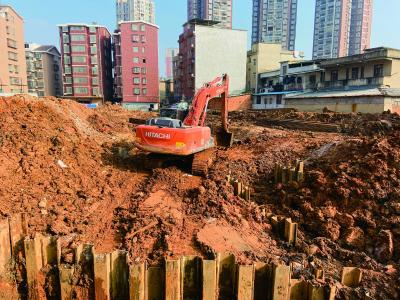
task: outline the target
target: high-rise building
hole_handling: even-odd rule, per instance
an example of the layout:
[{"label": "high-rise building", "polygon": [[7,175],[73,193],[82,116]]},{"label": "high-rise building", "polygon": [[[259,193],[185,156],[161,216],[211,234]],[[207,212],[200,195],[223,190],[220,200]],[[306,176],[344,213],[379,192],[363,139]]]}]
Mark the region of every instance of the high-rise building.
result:
[{"label": "high-rise building", "polygon": [[314,59],[342,57],[362,53],[366,49],[370,47],[370,42],[372,18],[372,0],[316,0],[314,34],[313,57]]},{"label": "high-rise building", "polygon": [[349,48],[348,55],[353,55],[362,53],[366,49],[370,48],[371,32],[372,23],[373,5],[373,0],[353,0],[352,2],[351,17],[349,35]]},{"label": "high-rise building", "polygon": [[155,24],[155,7],[154,0],[116,0],[117,23],[125,21],[143,21],[148,23]]},{"label": "high-rise building", "polygon": [[61,63],[61,54],[55,46],[47,45],[25,44],[25,48],[27,67],[28,89],[28,93],[36,94],[40,97],[47,96],[62,96],[62,86]]},{"label": "high-rise building", "polygon": [[128,22],[120,22],[119,29],[113,34],[114,44],[114,76],[115,94],[114,98],[120,100],[123,107],[128,109],[147,110],[151,108],[157,109],[160,101],[159,88],[158,49],[158,28],[156,25],[141,21],[132,21]]},{"label": "high-rise building", "polygon": [[173,57],[179,54],[179,49],[175,48],[168,48],[166,49],[165,60],[165,65],[166,69],[165,73],[166,79],[172,79],[173,77]]},{"label": "high-rise building", "polygon": [[283,49],[292,51],[295,50],[296,29],[297,17],[297,0],[253,0],[253,13],[252,36],[252,43],[280,43]]},{"label": "high-rise building", "polygon": [[210,20],[220,22],[215,26],[226,28],[232,28],[232,0],[188,0],[187,6],[188,10],[188,21],[195,19]]},{"label": "high-rise building", "polygon": [[63,25],[59,25],[60,40],[62,56],[62,62],[64,97],[71,98],[83,103],[100,102],[107,100],[112,100],[113,93],[112,72],[111,43],[111,35],[106,27],[97,25],[77,24],[67,24]]},{"label": "high-rise building", "polygon": [[27,81],[26,64],[24,42],[24,23],[22,17],[10,6],[4,6],[0,5],[0,93],[25,93],[28,91],[27,86]]}]

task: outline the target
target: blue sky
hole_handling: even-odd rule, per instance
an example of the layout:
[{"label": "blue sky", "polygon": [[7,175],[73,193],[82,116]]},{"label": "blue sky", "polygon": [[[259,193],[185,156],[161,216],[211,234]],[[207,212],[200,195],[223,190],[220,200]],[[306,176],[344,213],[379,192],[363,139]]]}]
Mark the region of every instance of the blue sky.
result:
[{"label": "blue sky", "polygon": [[[0,4],[11,4],[25,19],[25,40],[30,42],[59,45],[58,34],[56,25],[71,22],[95,22],[107,26],[110,31],[115,30],[115,0],[0,0]],[[164,57],[165,49],[169,47],[177,47],[177,39],[182,30],[182,25],[186,20],[186,0],[156,0],[156,15],[157,23],[160,27],[160,73],[164,75]],[[374,0],[374,13],[372,39],[372,46],[384,46],[400,48],[400,36],[397,31],[400,27],[400,18],[397,14],[400,10],[400,0]],[[296,49],[304,51],[307,57],[311,57],[314,11],[315,0],[299,0]],[[252,0],[233,0],[233,23],[235,28],[248,30],[250,40]]]}]

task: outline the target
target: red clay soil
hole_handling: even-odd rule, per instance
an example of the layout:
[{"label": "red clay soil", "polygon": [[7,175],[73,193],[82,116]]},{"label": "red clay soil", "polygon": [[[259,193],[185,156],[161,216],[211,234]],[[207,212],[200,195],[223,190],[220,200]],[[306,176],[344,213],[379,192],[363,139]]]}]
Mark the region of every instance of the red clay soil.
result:
[{"label": "red clay soil", "polygon": [[[20,212],[28,213],[29,234],[39,233],[63,237],[63,260],[67,263],[73,260],[72,249],[82,242],[94,244],[96,252],[109,252],[116,249],[127,249],[131,263],[146,260],[151,264],[157,264],[165,258],[186,255],[214,257],[217,252],[232,252],[242,263],[279,261],[293,264],[296,277],[315,281],[310,269],[322,266],[326,272],[326,280],[337,284],[340,289],[339,299],[363,299],[367,294],[376,299],[398,299],[399,269],[399,148],[398,135],[393,132],[396,115],[390,115],[391,123],[381,122],[382,116],[362,117],[355,115],[343,117],[322,114],[311,117],[323,121],[346,119],[356,137],[344,135],[273,129],[269,128],[255,116],[249,118],[245,113],[233,115],[231,126],[238,141],[229,150],[217,149],[215,162],[207,178],[194,177],[184,172],[187,166],[179,164],[172,167],[145,172],[141,167],[145,155],[133,147],[134,125],[128,122],[129,118],[144,121],[151,114],[126,111],[117,106],[106,106],[92,111],[75,102],[51,98],[41,99],[21,97],[0,98],[0,212],[3,217]],[[272,180],[275,163],[287,165],[298,159],[306,160],[306,178],[304,184],[292,186],[275,185]],[[294,247],[285,243],[273,232],[270,220],[271,214],[289,217],[300,224],[299,243]],[[339,286],[340,274],[342,266],[359,266],[365,271],[361,287],[350,289]],[[233,195],[233,187],[226,179],[228,175],[252,186],[252,202]],[[359,124],[369,125],[368,137],[364,137]]]},{"label": "red clay soil", "polygon": [[[138,185],[146,176],[137,172],[128,165],[121,167],[114,167],[119,158],[118,143],[126,139],[133,140],[132,126],[128,123],[129,113],[117,107],[107,107],[95,111],[87,109],[81,105],[72,101],[51,99],[37,99],[25,97],[16,97],[12,98],[0,98],[0,179],[2,183],[0,191],[0,200],[1,214],[4,216],[20,212],[27,212],[30,232],[42,232],[54,235],[71,235],[77,239],[98,244],[106,250],[112,250],[115,246],[111,228],[114,208],[129,202]],[[107,243],[101,242],[107,239]]]}]

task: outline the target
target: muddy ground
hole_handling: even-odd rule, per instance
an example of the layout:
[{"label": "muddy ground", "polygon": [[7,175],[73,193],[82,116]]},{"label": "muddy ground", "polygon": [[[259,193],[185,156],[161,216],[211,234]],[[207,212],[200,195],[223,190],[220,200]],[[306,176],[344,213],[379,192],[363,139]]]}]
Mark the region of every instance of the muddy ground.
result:
[{"label": "muddy ground", "polygon": [[[128,249],[130,262],[146,261],[150,264],[159,264],[164,258],[192,254],[212,258],[218,252],[232,252],[242,264],[260,261],[293,263],[296,277],[315,280],[309,269],[319,267],[325,270],[327,282],[336,282],[339,288],[338,299],[364,299],[367,295],[373,299],[399,299],[400,219],[400,147],[397,115],[317,114],[305,114],[292,111],[263,113],[259,112],[241,112],[231,114],[231,128],[235,135],[235,145],[229,149],[217,149],[215,161],[206,179],[188,174],[188,165],[182,164],[146,171],[142,162],[147,156],[133,147],[135,124],[128,119],[139,121],[149,118],[152,114],[126,111],[117,106],[106,106],[92,111],[72,101],[51,98],[39,100],[22,96],[12,98],[0,98],[0,213],[3,217],[22,212],[28,215],[29,235],[39,233],[61,236],[66,247],[72,249],[82,242],[94,244],[96,252],[108,252],[117,249]],[[292,119],[340,124],[341,132],[333,133],[292,130],[269,125],[268,119]],[[296,247],[285,243],[273,230],[270,218],[273,214],[288,217],[299,224],[299,239]],[[297,160],[305,161],[305,177],[302,183],[282,184],[273,182],[275,164],[293,165]],[[342,266],[362,267],[364,276],[361,286],[351,289],[339,285]],[[227,175],[249,185],[252,190],[251,202],[234,195],[232,184],[227,181]],[[216,128],[219,118],[213,114],[209,119],[209,125]],[[70,259],[68,253],[63,253],[66,263]]]}]

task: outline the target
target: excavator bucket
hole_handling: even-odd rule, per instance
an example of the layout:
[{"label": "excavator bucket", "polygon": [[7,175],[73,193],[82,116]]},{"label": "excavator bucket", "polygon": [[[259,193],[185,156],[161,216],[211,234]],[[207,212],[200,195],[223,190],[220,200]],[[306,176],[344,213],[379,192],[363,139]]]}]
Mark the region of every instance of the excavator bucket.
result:
[{"label": "excavator bucket", "polygon": [[228,148],[232,146],[233,142],[233,133],[228,131],[223,128],[222,128],[216,131],[215,139],[215,142],[216,146]]}]

